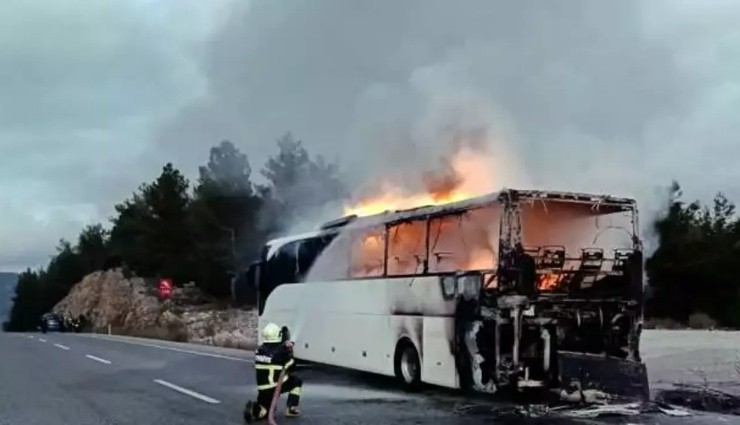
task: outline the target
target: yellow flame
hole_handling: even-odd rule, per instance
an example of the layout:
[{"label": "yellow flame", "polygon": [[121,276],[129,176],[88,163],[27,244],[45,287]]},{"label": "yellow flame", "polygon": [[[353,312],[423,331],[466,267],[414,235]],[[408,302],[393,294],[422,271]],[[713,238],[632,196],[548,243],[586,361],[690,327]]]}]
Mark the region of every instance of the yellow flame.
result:
[{"label": "yellow flame", "polygon": [[390,211],[410,209],[423,206],[449,204],[485,194],[495,189],[495,179],[491,165],[492,161],[487,156],[468,148],[463,148],[450,161],[454,179],[448,183],[448,187],[436,185],[425,193],[419,193],[409,194],[401,188],[388,182],[381,184],[380,195],[363,199],[353,205],[345,206],[344,211],[345,215],[367,216]]}]

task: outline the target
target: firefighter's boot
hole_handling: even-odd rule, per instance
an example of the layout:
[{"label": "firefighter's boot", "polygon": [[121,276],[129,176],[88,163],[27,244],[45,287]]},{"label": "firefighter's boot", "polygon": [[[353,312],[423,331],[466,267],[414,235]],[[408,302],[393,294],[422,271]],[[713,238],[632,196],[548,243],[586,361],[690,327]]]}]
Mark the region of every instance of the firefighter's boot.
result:
[{"label": "firefighter's boot", "polygon": [[266,418],[268,413],[267,409],[257,403],[249,400],[246,404],[245,409],[243,414],[245,422],[249,423],[261,420]]},{"label": "firefighter's boot", "polygon": [[299,403],[302,390],[302,381],[294,376],[293,376],[290,382],[292,385],[296,385],[289,392],[287,402],[287,408],[285,412],[285,417],[298,417],[302,414],[299,408]]},{"label": "firefighter's boot", "polygon": [[287,407],[285,414],[286,417],[299,417],[301,416],[301,412],[299,407],[297,406],[290,406],[292,407]]},{"label": "firefighter's boot", "polygon": [[245,406],[243,413],[243,417],[246,423],[250,423],[254,421],[254,416],[253,418],[252,412],[254,404],[252,401],[248,401]]}]

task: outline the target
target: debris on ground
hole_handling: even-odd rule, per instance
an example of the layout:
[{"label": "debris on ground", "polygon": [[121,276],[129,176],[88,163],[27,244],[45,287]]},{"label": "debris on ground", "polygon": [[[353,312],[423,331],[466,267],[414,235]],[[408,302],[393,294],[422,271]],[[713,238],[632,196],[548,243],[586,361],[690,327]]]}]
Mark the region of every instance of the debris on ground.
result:
[{"label": "debris on ground", "polygon": [[611,405],[607,404],[591,406],[569,409],[562,412],[562,414],[568,416],[576,418],[596,418],[604,416],[612,416],[616,415],[621,416],[632,416],[639,415],[644,412],[641,403],[631,403],[629,404],[615,404]]},{"label": "debris on ground", "polygon": [[740,397],[718,390],[698,385],[677,384],[674,389],[661,390],[655,397],[656,402],[662,405],[682,406],[693,410],[740,415]]}]

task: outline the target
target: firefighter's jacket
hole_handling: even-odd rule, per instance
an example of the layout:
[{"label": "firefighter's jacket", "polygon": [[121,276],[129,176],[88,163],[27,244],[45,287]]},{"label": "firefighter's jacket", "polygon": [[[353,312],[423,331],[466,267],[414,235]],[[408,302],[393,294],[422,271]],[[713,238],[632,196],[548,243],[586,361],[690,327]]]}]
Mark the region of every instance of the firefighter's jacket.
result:
[{"label": "firefighter's jacket", "polygon": [[281,343],[266,343],[259,347],[255,354],[255,368],[257,384],[257,390],[264,390],[276,388],[281,372],[286,368],[288,372],[284,375],[283,382],[287,381],[289,374],[293,373],[295,369],[295,362],[291,350]]}]

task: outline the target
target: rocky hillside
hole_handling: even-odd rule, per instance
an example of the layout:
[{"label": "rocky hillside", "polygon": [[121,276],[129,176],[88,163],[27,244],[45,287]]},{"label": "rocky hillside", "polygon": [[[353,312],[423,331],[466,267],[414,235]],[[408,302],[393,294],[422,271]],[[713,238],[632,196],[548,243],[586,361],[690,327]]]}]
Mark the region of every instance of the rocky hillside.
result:
[{"label": "rocky hillside", "polygon": [[224,308],[206,297],[193,285],[175,289],[171,300],[161,301],[157,298],[155,281],[136,277],[126,277],[120,269],[92,273],[74,286],[68,295],[53,308],[54,312],[73,317],[83,314],[88,318],[92,332],[106,332],[109,324],[113,333],[199,343],[236,348],[252,348],[256,342],[256,313],[252,310]]}]

